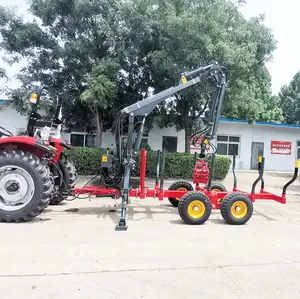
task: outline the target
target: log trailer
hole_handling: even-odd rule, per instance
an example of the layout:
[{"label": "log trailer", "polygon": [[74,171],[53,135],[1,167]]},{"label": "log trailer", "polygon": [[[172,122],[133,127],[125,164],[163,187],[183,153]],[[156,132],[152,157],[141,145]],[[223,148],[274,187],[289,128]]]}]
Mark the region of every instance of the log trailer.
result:
[{"label": "log trailer", "polygon": [[[116,155],[103,154],[101,158],[101,180],[105,186],[91,186],[87,185],[82,188],[75,188],[71,191],[75,198],[87,192],[88,196],[121,198],[122,202],[120,219],[114,230],[127,230],[126,213],[129,197],[143,198],[152,197],[161,200],[168,198],[171,203],[178,208],[179,214],[185,224],[203,224],[210,217],[212,209],[220,209],[223,217],[227,223],[236,225],[244,224],[251,218],[253,211],[253,202],[258,199],[271,200],[286,204],[286,188],[297,178],[298,168],[297,163],[294,177],[284,188],[282,196],[275,195],[264,190],[263,173],[263,162],[259,161],[259,176],[253,185],[252,191],[249,193],[238,190],[236,186],[236,179],[234,170],[234,187],[232,191],[227,191],[223,185],[213,182],[216,148],[212,154],[206,152],[207,145],[212,145],[210,141],[216,138],[224,96],[227,85],[227,70],[214,61],[207,66],[199,68],[189,72],[182,73],[178,84],[123,109],[117,114],[114,125],[115,131]],[[180,91],[206,81],[213,82],[214,88],[211,98],[204,112],[204,128],[194,134],[191,138],[194,146],[199,143],[199,156],[201,160],[211,154],[211,168],[209,173],[207,163],[203,160],[198,161],[196,156],[193,180],[195,191],[191,183],[183,181],[174,182],[166,191],[163,187],[164,183],[165,151],[162,152],[162,159],[160,159],[160,151],[157,151],[157,169],[155,186],[153,189],[145,188],[146,164],[147,150],[141,149],[140,182],[139,187],[135,189],[131,188],[131,174],[136,165],[136,159],[140,146],[146,118],[156,107],[167,99],[177,95]],[[123,126],[126,117],[128,128],[126,143],[122,142]],[[260,180],[263,184],[259,193],[255,193],[255,187]],[[113,177],[108,174],[113,165],[116,169]],[[117,186],[122,182],[122,187]],[[206,186],[200,186],[203,182]],[[235,165],[235,158],[232,164]]]}]

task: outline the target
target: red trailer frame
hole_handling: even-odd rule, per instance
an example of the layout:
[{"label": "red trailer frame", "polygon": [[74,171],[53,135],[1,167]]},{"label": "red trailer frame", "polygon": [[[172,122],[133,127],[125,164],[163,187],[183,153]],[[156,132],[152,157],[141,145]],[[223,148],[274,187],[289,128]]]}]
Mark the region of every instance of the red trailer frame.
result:
[{"label": "red trailer frame", "polygon": [[[293,178],[283,187],[282,195],[281,196],[265,191],[263,175],[265,158],[259,156],[258,167],[259,176],[252,185],[252,189],[251,192],[240,191],[237,187],[237,183],[235,169],[235,155],[233,158],[233,167],[234,185],[232,191],[218,191],[212,190],[210,179],[208,181],[208,169],[206,161],[195,162],[195,166],[193,180],[195,187],[195,191],[183,190],[163,190],[163,173],[160,177],[160,186],[158,183],[158,174],[154,188],[145,188],[147,151],[143,148],[141,151],[140,178],[140,183],[138,188],[132,189],[129,190],[129,196],[142,199],[149,197],[152,198],[157,198],[161,201],[167,198],[177,198],[182,202],[178,207],[180,216],[186,224],[203,224],[208,218],[210,214],[209,211],[207,219],[200,219],[201,217],[192,216],[182,212],[183,209],[187,210],[187,207],[183,208],[185,197],[192,195],[196,195],[206,196],[209,200],[212,209],[216,210],[220,208],[223,217],[229,224],[243,224],[247,222],[252,215],[252,204],[257,200],[272,200],[282,204],[286,204],[286,189],[296,180],[298,173],[298,159],[296,162]],[[245,204],[247,204],[250,210],[247,217],[237,217],[237,220],[230,219],[225,215],[226,213],[225,208],[222,209],[222,201],[226,198],[232,199],[235,195],[245,197],[238,201],[244,200]],[[87,186],[82,188],[74,188],[74,194],[81,194],[88,193],[95,196],[102,197],[106,197],[121,198],[121,191],[117,188],[108,188],[101,186]],[[258,193],[254,191],[258,182],[261,182],[261,187]],[[163,152],[162,173],[164,171],[165,156]],[[198,169],[199,164],[203,166],[204,172]],[[200,182],[206,184],[206,186],[200,186]],[[236,204],[237,200],[230,200]],[[249,201],[251,201],[251,205],[249,205]]]}]

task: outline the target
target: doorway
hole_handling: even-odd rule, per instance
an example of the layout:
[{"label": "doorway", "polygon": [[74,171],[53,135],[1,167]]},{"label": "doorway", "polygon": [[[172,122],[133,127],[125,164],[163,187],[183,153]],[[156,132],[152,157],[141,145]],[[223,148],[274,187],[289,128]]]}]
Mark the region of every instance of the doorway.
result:
[{"label": "doorway", "polygon": [[252,142],[251,159],[251,169],[253,170],[257,170],[258,168],[258,158],[259,156],[263,156],[264,150],[264,143],[262,142]]}]

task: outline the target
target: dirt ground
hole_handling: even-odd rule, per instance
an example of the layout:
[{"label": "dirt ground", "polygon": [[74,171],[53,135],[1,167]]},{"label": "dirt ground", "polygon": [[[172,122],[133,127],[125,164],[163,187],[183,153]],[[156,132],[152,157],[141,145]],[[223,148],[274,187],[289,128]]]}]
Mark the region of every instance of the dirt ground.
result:
[{"label": "dirt ground", "polygon": [[[245,226],[230,226],[224,222],[218,211],[214,211],[209,220],[202,226],[189,226],[183,224],[176,209],[169,204],[167,200],[162,202],[152,199],[137,200],[133,199],[128,211],[128,231],[117,233],[114,229],[120,215],[120,204],[111,199],[79,199],[56,206],[50,206],[41,216],[30,222],[18,224],[0,224],[2,243],[0,247],[1,260],[0,275],[0,293],[9,299],[46,298],[76,299],[95,298],[107,299],[114,298],[201,298],[205,299],[250,298],[300,298],[300,242],[298,237],[300,229],[300,179],[288,191],[288,202],[285,206],[275,202],[256,202],[253,216]],[[282,187],[289,178],[287,174],[276,175],[266,174],[265,178],[267,190],[280,194]],[[251,185],[257,174],[253,173],[238,172],[238,187],[249,192]],[[232,179],[230,173],[224,182],[227,188],[232,188]],[[82,186],[89,178],[80,177],[77,185]],[[153,182],[147,180],[147,186],[151,187]],[[167,180],[166,187],[171,183]]]}]

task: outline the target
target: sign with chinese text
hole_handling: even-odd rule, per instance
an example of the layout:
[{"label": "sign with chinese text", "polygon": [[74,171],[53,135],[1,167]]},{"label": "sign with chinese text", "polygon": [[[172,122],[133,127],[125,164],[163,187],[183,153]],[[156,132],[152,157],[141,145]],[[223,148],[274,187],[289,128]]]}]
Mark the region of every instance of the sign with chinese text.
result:
[{"label": "sign with chinese text", "polygon": [[289,155],[291,155],[292,147],[292,142],[278,141],[271,141],[271,154]]},{"label": "sign with chinese text", "polygon": [[[190,149],[191,151],[195,150],[197,150],[195,151],[200,150],[200,145],[202,141],[203,137],[204,136],[200,136],[200,138],[196,141],[195,146],[192,144],[194,138],[191,138],[190,143]],[[208,151],[210,150],[210,146],[209,143],[206,147],[206,150]]]}]

